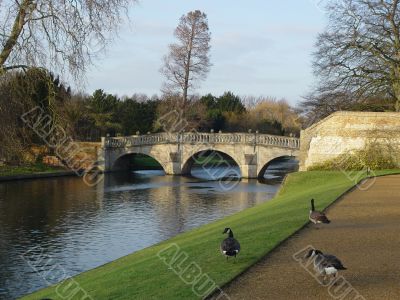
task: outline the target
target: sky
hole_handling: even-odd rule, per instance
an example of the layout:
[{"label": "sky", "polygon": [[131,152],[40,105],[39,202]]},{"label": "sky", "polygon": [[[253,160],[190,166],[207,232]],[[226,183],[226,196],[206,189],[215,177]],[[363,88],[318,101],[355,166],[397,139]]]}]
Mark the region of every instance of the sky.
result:
[{"label": "sky", "polygon": [[88,72],[85,90],[88,94],[101,87],[107,93],[130,96],[135,93],[159,94],[164,79],[159,70],[162,65],[162,57],[168,53],[168,44],[175,42],[173,34],[181,16],[190,11],[198,9],[207,14],[211,33],[211,60],[212,66],[206,80],[200,83],[196,92],[201,95],[211,93],[217,96],[226,91],[231,91],[238,95],[268,96],[287,99],[293,105],[299,102],[312,86],[313,80],[311,65],[312,55],[317,34],[323,30],[326,24],[326,17],[319,4],[320,0],[289,0],[285,1],[269,0],[250,0],[246,1],[228,0],[141,0],[129,10],[130,24],[125,24],[107,51]]}]

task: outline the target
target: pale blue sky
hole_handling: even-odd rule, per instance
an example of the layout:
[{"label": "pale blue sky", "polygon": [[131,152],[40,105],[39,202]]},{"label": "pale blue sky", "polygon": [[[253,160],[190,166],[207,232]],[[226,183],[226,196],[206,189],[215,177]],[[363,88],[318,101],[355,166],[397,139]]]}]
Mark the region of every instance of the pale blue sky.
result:
[{"label": "pale blue sky", "polygon": [[258,0],[243,1],[223,0],[142,0],[130,10],[131,26],[122,29],[119,36],[109,48],[105,56],[88,72],[86,91],[90,93],[101,87],[107,92],[120,95],[130,95],[134,93],[159,94],[163,79],[159,71],[162,64],[162,58],[168,51],[167,45],[174,41],[173,32],[181,16],[191,10],[199,9],[207,13],[212,36],[211,45],[211,61],[213,65],[206,81],[202,82],[197,92],[203,94],[210,92],[217,95],[229,90],[240,95],[261,95],[287,98],[293,104],[297,103],[308,90],[314,80],[311,71],[311,55],[317,33],[322,31],[325,25],[326,17],[317,5],[320,0],[290,0],[286,1]]}]

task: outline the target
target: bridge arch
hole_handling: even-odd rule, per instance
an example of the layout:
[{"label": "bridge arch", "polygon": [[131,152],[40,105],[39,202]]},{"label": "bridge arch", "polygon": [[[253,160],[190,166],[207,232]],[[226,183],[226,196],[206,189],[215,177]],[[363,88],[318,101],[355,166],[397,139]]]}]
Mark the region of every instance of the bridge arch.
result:
[{"label": "bridge arch", "polygon": [[258,174],[258,178],[263,178],[266,171],[271,164],[279,160],[279,159],[288,158],[296,158],[295,156],[291,155],[281,155],[269,159],[266,163],[262,164],[261,163],[261,167],[259,170]]},{"label": "bridge arch", "polygon": [[239,167],[241,178],[255,178],[266,168],[269,161],[281,156],[295,156],[299,154],[299,139],[291,137],[276,136],[254,133],[194,133],[190,132],[188,133],[163,133],[123,137],[111,138],[110,137],[102,138],[102,146],[98,153],[98,157],[101,169],[105,171],[112,171],[122,163],[125,156],[135,153],[149,155],[159,162],[167,175],[181,175],[188,174],[193,163],[192,156],[199,152],[206,151],[219,151],[229,156]]},{"label": "bridge arch", "polygon": [[157,155],[153,155],[150,153],[143,153],[143,151],[140,151],[137,150],[133,151],[128,151],[123,153],[117,157],[115,159],[112,164],[111,169],[112,171],[116,171],[129,170],[130,165],[131,167],[131,161],[130,163],[131,158],[135,155],[141,155],[149,157],[156,161],[162,168],[165,173],[166,169],[166,166],[164,162],[159,158],[157,158]]},{"label": "bridge arch", "polygon": [[215,179],[223,177],[236,177],[240,178],[242,175],[242,171],[240,167],[240,164],[235,157],[223,151],[218,150],[209,148],[211,149],[203,149],[194,153],[189,156],[184,158],[182,166],[182,174],[190,175],[194,165],[199,164],[204,165],[208,167],[208,169],[218,167],[225,167],[225,169],[220,171],[216,173],[211,173],[210,176],[215,175]]}]

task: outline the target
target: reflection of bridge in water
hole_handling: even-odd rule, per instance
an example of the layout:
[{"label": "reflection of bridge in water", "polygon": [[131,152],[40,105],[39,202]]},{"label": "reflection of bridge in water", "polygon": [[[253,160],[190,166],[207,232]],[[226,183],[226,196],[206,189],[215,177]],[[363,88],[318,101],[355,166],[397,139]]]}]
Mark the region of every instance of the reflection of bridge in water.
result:
[{"label": "reflection of bridge in water", "polygon": [[225,155],[230,157],[237,165],[243,178],[254,178],[261,177],[272,160],[282,157],[298,156],[300,142],[299,138],[252,133],[161,133],[145,135],[124,137],[102,138],[102,144],[99,167],[105,171],[123,170],[129,167],[130,154],[143,154],[154,158],[163,168],[166,174],[175,175],[190,174],[191,168],[200,156],[202,162],[211,166],[216,166],[216,162]]}]

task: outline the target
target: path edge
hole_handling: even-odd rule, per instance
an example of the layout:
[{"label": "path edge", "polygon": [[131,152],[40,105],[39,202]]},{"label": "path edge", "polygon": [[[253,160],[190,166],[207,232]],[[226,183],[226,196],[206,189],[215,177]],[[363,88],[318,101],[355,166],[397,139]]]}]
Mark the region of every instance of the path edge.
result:
[{"label": "path edge", "polygon": [[[230,281],[221,286],[204,299],[207,300],[212,299],[216,299],[213,297],[217,295],[226,288],[230,287],[237,279],[252,269],[256,265],[271,256],[278,248],[282,246],[301,231],[311,224],[310,220],[290,235],[281,241],[277,244],[266,254],[232,278]],[[366,178],[361,179],[351,187],[346,190],[328,205],[324,208],[323,212],[327,211],[356,189],[357,189],[358,185],[375,178],[396,175],[400,175],[400,171],[399,173],[384,174],[380,175],[370,176]],[[286,175],[283,182],[283,184],[286,180],[287,175]],[[282,189],[283,185],[282,183],[281,187]],[[276,195],[280,192],[278,191]]]}]

